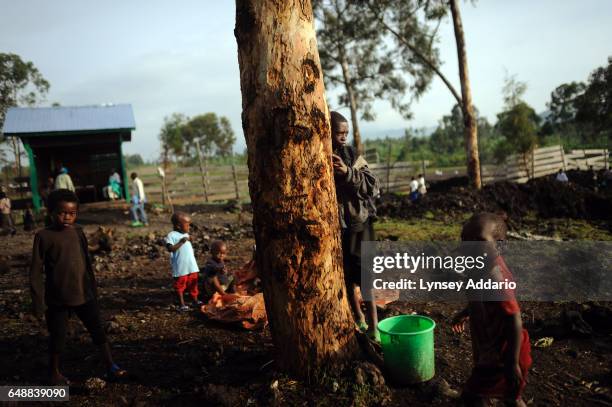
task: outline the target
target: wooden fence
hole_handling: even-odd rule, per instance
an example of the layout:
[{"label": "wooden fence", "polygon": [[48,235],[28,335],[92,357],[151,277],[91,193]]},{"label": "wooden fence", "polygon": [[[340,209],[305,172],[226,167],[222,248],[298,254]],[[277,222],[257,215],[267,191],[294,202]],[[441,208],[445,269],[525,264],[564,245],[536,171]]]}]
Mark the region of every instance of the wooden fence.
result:
[{"label": "wooden fence", "polygon": [[605,149],[589,149],[573,150],[566,153],[561,145],[535,149],[530,153],[525,156],[519,155],[513,155],[507,158],[504,164],[496,165],[482,165],[482,175],[483,183],[488,183],[505,180],[521,183],[525,182],[530,179],[544,176],[556,173],[560,169],[566,170],[577,169],[587,170],[591,165],[596,170],[604,168],[609,168],[609,150]]},{"label": "wooden fence", "polygon": [[[165,177],[165,187],[168,195],[173,202],[187,202],[191,201],[207,202],[222,201],[232,199],[249,200],[248,183],[248,168],[244,165],[211,165],[203,167],[180,167],[174,166],[166,170]],[[411,177],[415,177],[420,173],[426,174],[428,180],[443,179],[464,174],[464,170],[460,168],[439,169],[435,170],[428,168],[429,161],[419,162],[396,162],[389,165],[385,163],[372,164],[368,165],[378,177],[383,190],[396,192],[408,190]],[[162,193],[163,189],[162,180],[156,167],[148,166],[135,169],[139,176],[143,181],[148,199],[153,202],[162,202]]]},{"label": "wooden fence", "polygon": [[[174,202],[205,202],[222,201],[232,199],[249,200],[248,183],[248,168],[244,165],[203,165],[196,167],[172,167],[167,170],[165,181],[167,193]],[[503,165],[482,165],[483,183],[505,180],[524,182],[533,177],[539,177],[554,173],[561,169],[587,169],[591,164],[596,169],[609,168],[609,151],[602,149],[574,150],[566,153],[560,145],[536,149],[525,158],[514,156],[509,157]],[[428,182],[465,175],[465,167],[439,168],[432,168],[427,160],[418,162],[386,162],[370,163],[370,168],[378,176],[383,191],[404,192],[408,191],[411,178],[423,172]],[[150,201],[162,203],[162,180],[156,167],[143,167],[136,170],[143,181]]]}]

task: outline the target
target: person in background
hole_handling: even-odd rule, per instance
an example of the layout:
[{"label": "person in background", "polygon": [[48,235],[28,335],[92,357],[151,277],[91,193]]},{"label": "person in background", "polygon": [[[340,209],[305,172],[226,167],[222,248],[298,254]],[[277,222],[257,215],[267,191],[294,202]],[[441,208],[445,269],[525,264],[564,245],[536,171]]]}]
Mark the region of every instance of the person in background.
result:
[{"label": "person in background", "polygon": [[55,184],[53,176],[49,176],[46,181],[44,185],[41,187],[40,192],[41,199],[44,206],[47,207],[48,198],[50,194],[54,189],[54,184]]},{"label": "person in background", "polygon": [[566,174],[563,170],[564,169],[559,169],[555,179],[559,182],[563,182],[565,183],[569,182],[569,180]]},{"label": "person in background", "polygon": [[147,216],[145,210],[146,198],[143,183],[138,177],[136,172],[131,173],[132,185],[132,206],[131,210],[133,219],[132,226],[135,227],[143,226],[148,226]]},{"label": "person in background", "polygon": [[418,177],[418,184],[419,186],[418,191],[420,195],[425,195],[427,191],[425,179],[423,174],[419,174]]},{"label": "person in background", "polygon": [[36,223],[31,208],[31,203],[27,203],[26,206],[26,210],[24,211],[23,220],[23,225],[24,231],[33,231],[36,227]]},{"label": "person in background", "polygon": [[411,179],[410,186],[410,192],[409,197],[412,202],[415,202],[419,197],[419,182],[415,179],[414,175]]},{"label": "person in background", "polygon": [[62,167],[58,176],[56,177],[54,187],[55,190],[61,189],[65,189],[69,190],[73,192],[75,191],[75,187],[66,167]]},{"label": "person in background", "polygon": [[121,178],[114,168],[113,168],[109,177],[107,188],[106,186],[103,191],[104,196],[108,199],[115,200],[121,198]]},{"label": "person in background", "polygon": [[1,227],[3,231],[7,231],[12,235],[16,235],[16,227],[15,229],[11,211],[11,201],[8,197],[5,192],[0,192],[0,207],[1,223]]}]

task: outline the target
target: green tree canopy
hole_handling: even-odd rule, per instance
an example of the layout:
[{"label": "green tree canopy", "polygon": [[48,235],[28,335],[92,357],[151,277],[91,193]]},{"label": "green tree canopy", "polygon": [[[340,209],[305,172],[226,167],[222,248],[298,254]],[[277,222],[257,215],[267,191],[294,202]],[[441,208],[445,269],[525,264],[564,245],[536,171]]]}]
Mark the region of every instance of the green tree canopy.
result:
[{"label": "green tree canopy", "polygon": [[498,122],[496,126],[501,134],[505,139],[505,144],[499,147],[504,153],[511,152],[516,152],[525,155],[535,148],[538,139],[537,138],[539,118],[534,109],[526,103],[521,101],[510,109],[498,114]]},{"label": "green tree canopy", "polygon": [[160,131],[159,137],[161,145],[162,162],[166,164],[170,161],[172,157],[177,158],[183,155],[184,149],[184,142],[181,130],[183,126],[187,123],[188,119],[185,115],[178,113],[174,113],[170,116],[164,118],[164,122]]},{"label": "green tree canopy", "polygon": [[228,117],[219,117],[214,113],[207,113],[190,118],[180,113],[175,113],[165,118],[159,136],[161,147],[162,162],[166,163],[173,159],[182,159],[189,161],[196,157],[196,140],[205,154],[213,154],[217,156],[226,156],[231,154],[236,139]]},{"label": "green tree canopy", "polygon": [[225,117],[219,117],[214,113],[207,113],[197,116],[188,121],[181,129],[182,135],[190,150],[195,148],[196,141],[198,141],[202,149],[207,153],[212,153],[218,156],[226,156],[231,154],[233,145],[236,139],[229,120]]},{"label": "green tree canopy", "polygon": [[9,107],[22,105],[31,106],[44,99],[48,91],[50,86],[49,82],[45,79],[32,62],[22,60],[18,55],[10,53],[0,53],[0,129],[2,126],[6,112]]},{"label": "green tree canopy", "polygon": [[584,83],[578,82],[570,82],[572,83],[559,85],[551,94],[551,101],[547,103],[547,106],[550,111],[550,114],[547,120],[554,125],[563,125],[572,122],[576,117],[578,106],[579,105],[578,100],[583,94],[586,87]]},{"label": "green tree canopy", "polygon": [[578,123],[589,124],[592,126],[595,137],[602,135],[606,136],[609,142],[612,135],[612,57],[609,57],[607,66],[597,68],[591,74],[587,85],[582,96],[577,99],[577,109],[575,118]]}]

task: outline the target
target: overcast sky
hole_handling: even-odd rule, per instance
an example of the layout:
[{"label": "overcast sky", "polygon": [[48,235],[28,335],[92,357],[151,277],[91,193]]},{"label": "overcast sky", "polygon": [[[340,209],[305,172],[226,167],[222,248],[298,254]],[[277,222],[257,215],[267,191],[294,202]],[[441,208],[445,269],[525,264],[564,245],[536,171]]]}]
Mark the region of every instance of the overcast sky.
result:
[{"label": "overcast sky", "polygon": [[[108,103],[132,103],[137,125],[132,142],[125,145],[126,153],[141,153],[145,159],[157,159],[159,152],[157,136],[164,117],[174,112],[180,112],[191,116],[209,111],[229,118],[237,135],[236,151],[242,151],[245,145],[240,121],[241,103],[236,43],[233,34],[235,9],[233,0],[190,0],[170,1],[118,0],[95,1],[75,0],[0,0],[0,52],[13,52],[34,63],[51,84],[46,104],[78,105]],[[529,84],[525,99],[538,111],[543,111],[553,89],[561,83],[586,80],[592,70],[605,64],[612,51],[612,0],[480,0],[475,7],[468,2],[462,3],[470,75],[475,103],[480,112],[492,121],[501,108],[501,89],[506,71]],[[425,96],[413,106],[414,119],[406,122],[384,102],[376,104],[377,121],[363,124],[362,131],[366,137],[383,134],[388,130],[410,127],[431,127],[452,108],[453,101],[447,89],[436,79]],[[456,52],[451,23],[447,21],[440,31],[440,48],[443,70],[458,88]],[[327,94],[332,107],[337,101],[332,92]]]}]

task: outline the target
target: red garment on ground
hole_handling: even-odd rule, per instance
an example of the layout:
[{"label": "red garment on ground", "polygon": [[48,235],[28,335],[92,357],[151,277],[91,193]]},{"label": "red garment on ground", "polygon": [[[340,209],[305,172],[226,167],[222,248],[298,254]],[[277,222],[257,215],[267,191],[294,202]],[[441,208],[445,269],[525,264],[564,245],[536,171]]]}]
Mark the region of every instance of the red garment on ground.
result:
[{"label": "red garment on ground", "polygon": [[226,323],[237,323],[247,330],[260,329],[266,326],[268,322],[263,295],[259,289],[258,279],[256,267],[254,261],[250,261],[240,269],[234,272],[235,279],[235,293],[231,294],[221,295],[215,292],[209,302],[201,307],[202,313],[210,319]]},{"label": "red garment on ground", "polygon": [[183,295],[184,290],[187,290],[193,299],[197,301],[199,293],[198,286],[198,272],[190,273],[190,274],[174,278],[174,287],[178,294]]},{"label": "red garment on ground", "polygon": [[[520,313],[520,307],[515,297],[513,290],[505,290],[505,301],[472,301],[468,304],[470,315],[470,324],[474,361],[474,368],[471,375],[466,384],[464,391],[469,394],[486,397],[518,399],[525,387],[528,370],[532,363],[530,344],[527,331],[523,328],[519,360],[519,364],[523,377],[518,394],[511,394],[512,390],[508,384],[504,372],[504,362],[507,356],[508,344],[506,340],[505,325],[508,316]],[[513,277],[501,256],[494,260],[502,278],[513,282]]]}]

